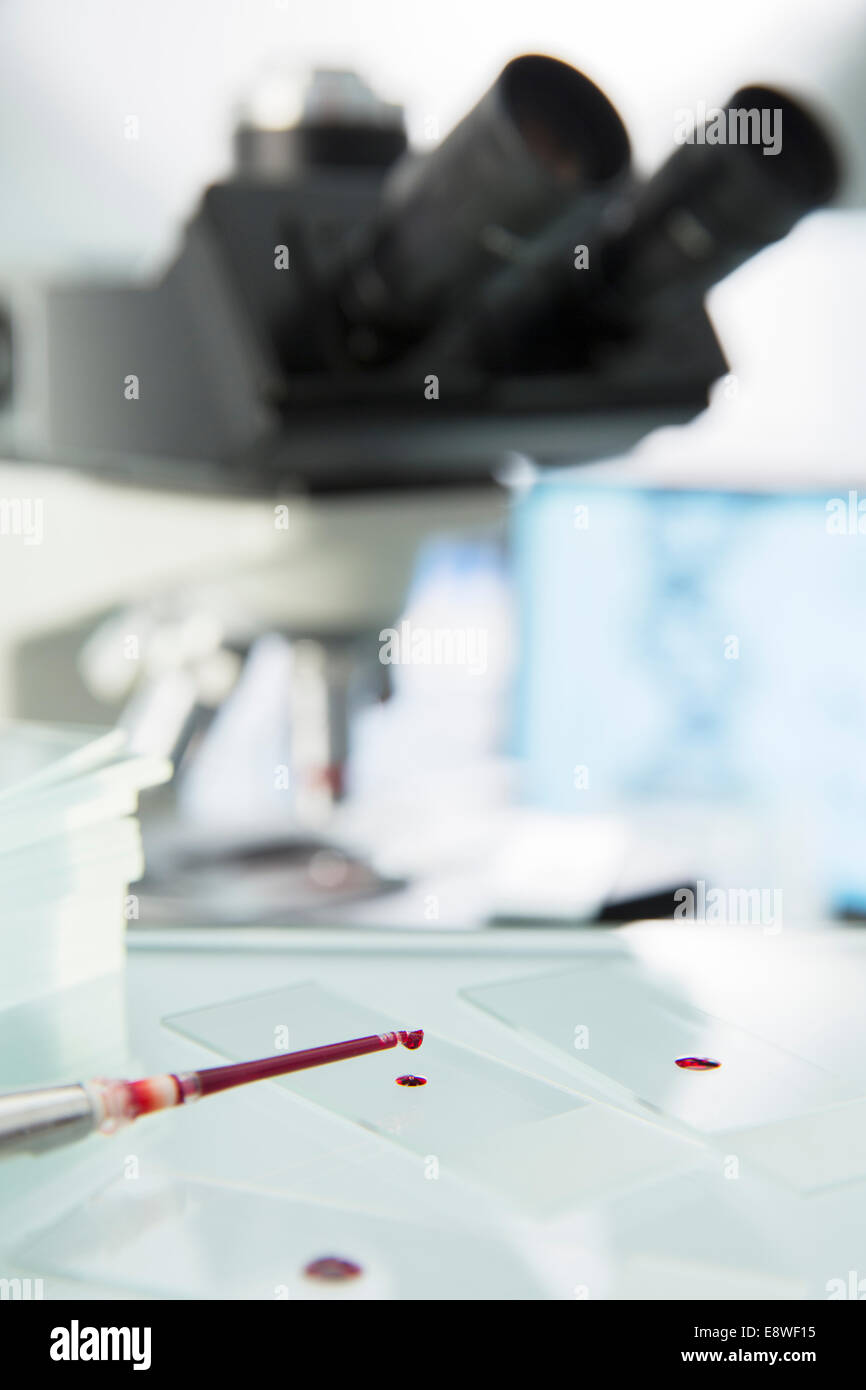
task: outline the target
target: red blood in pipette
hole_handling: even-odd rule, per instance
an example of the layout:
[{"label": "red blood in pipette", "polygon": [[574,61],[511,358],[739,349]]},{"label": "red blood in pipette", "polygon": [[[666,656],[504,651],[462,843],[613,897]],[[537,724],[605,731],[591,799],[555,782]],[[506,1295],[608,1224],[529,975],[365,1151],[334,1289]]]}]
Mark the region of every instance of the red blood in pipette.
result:
[{"label": "red blood in pipette", "polygon": [[281,1076],[331,1062],[353,1058],[395,1047],[401,1042],[412,1051],[423,1042],[423,1029],[409,1031],[396,1031],[379,1035],[373,1035],[274,1057],[204,1069],[197,1072],[199,1094],[203,1096],[251,1081]]},{"label": "red blood in pipette", "polygon": [[306,1266],[304,1272],[307,1277],[332,1282],[336,1282],[354,1278],[362,1274],[362,1268],[358,1264],[342,1258],[333,1256],[327,1256],[313,1261]]},{"label": "red blood in pipette", "polygon": [[675,1065],[683,1069],[701,1071],[717,1069],[721,1066],[720,1062],[709,1058],[695,1057],[684,1057],[676,1059]]},{"label": "red blood in pipette", "polygon": [[412,1051],[423,1043],[423,1029],[391,1031],[285,1054],[176,1074],[161,1074],[133,1081],[97,1078],[91,1084],[103,1110],[99,1125],[106,1133],[142,1115],[184,1104],[190,1101],[255,1081],[279,1077],[338,1061],[362,1057],[368,1054],[396,1048],[401,1043]]},{"label": "red blood in pipette", "polygon": [[176,1077],[162,1077],[156,1076],[126,1083],[128,1088],[128,1118],[134,1118],[163,1109],[166,1105],[180,1103],[182,1099],[180,1085]]},{"label": "red blood in pipette", "polygon": [[426,1078],[417,1075],[407,1074],[396,1078],[396,1084],[406,1087],[412,1087],[423,1086],[427,1084]]}]

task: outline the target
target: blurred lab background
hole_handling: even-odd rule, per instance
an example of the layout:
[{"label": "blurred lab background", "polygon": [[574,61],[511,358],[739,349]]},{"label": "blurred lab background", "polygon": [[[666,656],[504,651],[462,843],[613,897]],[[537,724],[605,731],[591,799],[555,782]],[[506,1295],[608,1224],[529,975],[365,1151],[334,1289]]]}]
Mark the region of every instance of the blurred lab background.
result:
[{"label": "blurred lab background", "polygon": [[[2,717],[125,727],[135,750],[172,757],[176,776],[141,802],[148,871],[137,891],[137,926],[331,923],[455,930],[520,922],[609,924],[673,913],[675,890],[703,885],[781,895],[788,923],[866,914],[866,497],[864,353],[866,314],[866,17],[858,0],[733,0],[709,9],[671,3],[418,5],[205,0],[82,0],[71,13],[58,2],[9,0],[0,9],[0,286],[3,398],[0,408],[0,713]],[[585,362],[507,365],[510,390],[477,395],[473,371],[449,373],[450,338],[418,340],[417,324],[378,311],[357,266],[337,297],[353,327],[335,367],[336,405],[303,354],[321,329],[303,305],[270,363],[269,296],[241,274],[260,226],[272,258],[289,183],[320,159],[323,247],[341,218],[352,225],[320,273],[327,284],[376,214],[379,181],[404,139],[425,159],[484,94],[513,56],[550,53],[590,76],[623,119],[638,185],[672,154],[677,112],[721,104],[745,84],[764,83],[806,103],[838,156],[838,191],[793,205],[788,219],[712,274],[689,303],[659,325],[693,323],[678,360],[664,335],[632,354],[628,339]],[[504,208],[493,252],[519,282],[534,226],[515,250]],[[607,174],[600,166],[580,221],[592,253]],[[101,343],[113,368],[110,405],[86,386]],[[298,119],[330,133],[325,157],[286,134]],[[166,408],[149,418],[148,391],[166,362]],[[623,172],[613,128],[605,134],[611,186]],[[194,302],[213,307],[204,331],[180,312]],[[276,418],[288,437],[302,415],[306,432],[271,448]],[[401,401],[403,361],[412,363],[412,411]],[[631,364],[611,387],[606,362]],[[341,131],[364,135],[342,156]],[[517,347],[542,342],[529,323]]]}]

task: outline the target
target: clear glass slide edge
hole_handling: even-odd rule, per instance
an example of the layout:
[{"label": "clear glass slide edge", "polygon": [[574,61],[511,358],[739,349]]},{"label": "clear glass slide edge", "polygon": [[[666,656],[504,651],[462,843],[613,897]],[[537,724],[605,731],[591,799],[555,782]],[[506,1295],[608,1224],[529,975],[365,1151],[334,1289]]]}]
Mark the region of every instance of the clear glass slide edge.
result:
[{"label": "clear glass slide edge", "polygon": [[[689,1168],[697,1161],[697,1145],[611,1105],[591,1101],[575,1087],[550,1081],[427,1031],[422,1049],[412,1053],[400,1048],[291,1075],[274,1083],[414,1153],[425,1163],[433,1156],[449,1174],[480,1188],[524,1214],[542,1220],[619,1190]],[[293,1050],[426,1021],[386,1018],[309,982],[168,1017],[165,1024],[233,1061],[265,1054],[281,1047]],[[401,1072],[422,1075],[428,1084],[408,1089],[394,1084]]]},{"label": "clear glass slide edge", "polygon": [[[185,1298],[282,1299],[535,1299],[544,1296],[536,1280],[516,1254],[491,1234],[415,1224],[404,1217],[390,1219],[316,1202],[305,1202],[164,1174],[152,1177],[145,1173],[137,1182],[117,1178],[24,1244],[17,1255],[23,1266],[106,1287]],[[358,1266],[358,1276],[334,1285],[309,1277],[309,1264],[323,1257],[343,1258]]]},{"label": "clear glass slide edge", "polygon": [[121,729],[32,723],[4,719],[0,724],[0,805],[8,798],[81,775],[107,763],[121,755],[126,743],[126,734]]},{"label": "clear glass slide edge", "polygon": [[[664,990],[642,973],[636,962],[619,960],[585,962],[581,967],[461,990],[462,997],[505,1024],[547,1044],[569,1057],[580,1074],[620,1088],[655,1114],[707,1134],[780,1121],[866,1096],[866,1078],[840,1077],[756,1035],[701,1010],[673,989]],[[677,1067],[677,1058],[703,1057],[721,1063],[717,1069],[698,1072]]]},{"label": "clear glass slide edge", "polygon": [[[455,1151],[503,1129],[560,1114],[586,1104],[584,1097],[426,1032],[423,1047],[414,1053],[400,1048],[279,1078],[275,1083],[420,1153]],[[234,1061],[268,1055],[279,1050],[292,1051],[413,1024],[412,1020],[393,1019],[333,994],[311,981],[168,1017],[163,1023]],[[394,1084],[400,1074],[421,1074],[428,1080],[425,1087],[405,1088]]]}]

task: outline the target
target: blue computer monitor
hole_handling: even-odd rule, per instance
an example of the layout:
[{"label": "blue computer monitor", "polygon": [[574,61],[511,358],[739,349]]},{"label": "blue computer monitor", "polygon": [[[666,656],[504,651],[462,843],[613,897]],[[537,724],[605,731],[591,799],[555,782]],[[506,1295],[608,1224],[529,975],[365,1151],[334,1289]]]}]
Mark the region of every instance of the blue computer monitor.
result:
[{"label": "blue computer monitor", "polygon": [[536,804],[568,812],[620,810],[666,802],[759,808],[769,816],[800,803],[817,825],[813,849],[830,896],[853,902],[866,886],[866,501],[849,492],[759,493],[683,490],[596,484],[576,474],[536,485],[515,508],[514,534],[521,631],[521,657],[518,681],[518,750],[524,762],[526,795]]}]

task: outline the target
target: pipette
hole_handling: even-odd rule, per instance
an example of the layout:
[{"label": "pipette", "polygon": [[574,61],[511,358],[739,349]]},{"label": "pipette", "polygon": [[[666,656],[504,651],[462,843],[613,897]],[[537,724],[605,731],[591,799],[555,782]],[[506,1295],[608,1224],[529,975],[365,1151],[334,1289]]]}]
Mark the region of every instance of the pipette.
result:
[{"label": "pipette", "polygon": [[413,1051],[423,1042],[423,1029],[393,1031],[266,1058],[174,1074],[160,1074],[137,1080],[101,1079],[0,1095],[0,1157],[22,1153],[35,1153],[83,1138],[96,1129],[108,1134],[139,1116],[186,1104],[230,1088],[396,1047],[399,1043]]}]

